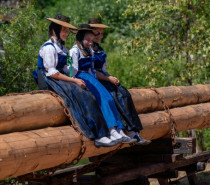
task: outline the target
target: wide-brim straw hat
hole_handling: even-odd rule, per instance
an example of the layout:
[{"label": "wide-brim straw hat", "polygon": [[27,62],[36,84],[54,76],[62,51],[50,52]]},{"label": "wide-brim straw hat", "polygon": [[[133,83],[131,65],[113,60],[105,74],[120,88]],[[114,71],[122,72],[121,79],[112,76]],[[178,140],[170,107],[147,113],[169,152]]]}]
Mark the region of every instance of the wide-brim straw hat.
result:
[{"label": "wide-brim straw hat", "polygon": [[75,30],[77,30],[77,28],[69,23],[67,23],[67,22],[56,19],[54,18],[46,17],[44,18],[50,21],[65,27]]},{"label": "wide-brim straw hat", "polygon": [[99,32],[95,30],[88,24],[80,24],[78,29],[76,30],[79,31],[83,31],[81,30],[87,31],[91,31],[95,36],[96,34],[96,36],[100,34]]},{"label": "wide-brim straw hat", "polygon": [[104,28],[102,29],[106,28],[110,28],[110,27],[104,24],[102,24],[102,22],[100,18],[91,18],[88,20],[88,24],[93,28]]}]

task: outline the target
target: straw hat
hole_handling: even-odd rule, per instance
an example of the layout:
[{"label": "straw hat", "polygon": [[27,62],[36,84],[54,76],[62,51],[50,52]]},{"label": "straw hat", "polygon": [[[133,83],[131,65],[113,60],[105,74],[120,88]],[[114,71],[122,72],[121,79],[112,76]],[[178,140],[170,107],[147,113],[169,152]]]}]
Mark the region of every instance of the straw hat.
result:
[{"label": "straw hat", "polygon": [[93,32],[94,35],[96,36],[100,34],[99,32],[95,30],[88,24],[80,24],[78,30],[78,32],[83,30],[87,30]]},{"label": "straw hat", "polygon": [[102,22],[100,18],[91,18],[88,20],[88,24],[93,28],[111,28],[109,26],[102,24]]},{"label": "straw hat", "polygon": [[46,17],[44,18],[50,21],[65,27],[72,29],[77,30],[77,28],[69,23],[65,22],[66,21],[59,20],[55,18]]}]

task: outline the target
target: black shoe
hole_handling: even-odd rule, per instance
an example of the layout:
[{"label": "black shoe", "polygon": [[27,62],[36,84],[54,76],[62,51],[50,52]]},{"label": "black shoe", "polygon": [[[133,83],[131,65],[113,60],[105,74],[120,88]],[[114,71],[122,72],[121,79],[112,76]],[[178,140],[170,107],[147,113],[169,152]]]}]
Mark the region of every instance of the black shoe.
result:
[{"label": "black shoe", "polygon": [[120,142],[113,140],[115,141],[111,141],[110,143],[103,143],[98,141],[94,141],[95,146],[98,147],[111,147],[116,145]]},{"label": "black shoe", "polygon": [[130,144],[138,142],[137,141],[137,139],[128,137],[122,137],[125,139],[121,142],[124,143],[129,143]]},{"label": "black shoe", "polygon": [[138,145],[147,145],[151,143],[151,140],[147,140],[143,138],[139,135],[135,135],[133,138],[137,140],[135,144]]}]

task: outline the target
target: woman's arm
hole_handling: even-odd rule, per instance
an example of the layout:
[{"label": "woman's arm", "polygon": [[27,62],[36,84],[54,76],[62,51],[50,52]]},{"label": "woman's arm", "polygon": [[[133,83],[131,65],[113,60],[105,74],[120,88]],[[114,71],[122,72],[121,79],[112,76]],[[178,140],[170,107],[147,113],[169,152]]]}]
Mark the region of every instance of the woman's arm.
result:
[{"label": "woman's arm", "polygon": [[97,78],[100,80],[108,81],[116,85],[119,85],[119,81],[116,77],[110,76],[107,72],[108,76],[104,76],[102,75],[98,72],[96,72]]},{"label": "woman's arm", "polygon": [[78,85],[84,88],[86,87],[85,83],[82,79],[74,78],[69,77],[63,74],[58,72],[58,73],[52,75],[49,77],[55,78],[55,79],[64,81],[76,83]]}]

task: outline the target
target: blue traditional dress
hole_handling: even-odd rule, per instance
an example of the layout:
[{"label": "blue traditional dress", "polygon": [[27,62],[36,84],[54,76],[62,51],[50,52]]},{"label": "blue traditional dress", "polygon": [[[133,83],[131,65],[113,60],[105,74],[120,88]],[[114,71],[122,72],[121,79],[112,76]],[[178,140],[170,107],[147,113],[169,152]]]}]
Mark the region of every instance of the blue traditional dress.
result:
[{"label": "blue traditional dress", "polygon": [[[117,86],[111,83],[112,82],[104,81],[100,80],[101,84],[107,89],[112,96],[114,100],[116,105],[122,122],[127,131],[137,131],[142,130],[142,125],[137,113],[131,96],[127,89],[120,84]],[[94,69],[100,73],[102,75],[107,76],[108,74],[106,70],[106,66],[107,62],[106,58],[106,54],[100,46],[96,43],[95,42],[93,46],[94,56],[93,55],[94,63]]]},{"label": "blue traditional dress", "polygon": [[93,61],[91,54],[88,56],[84,56],[83,54],[85,50],[86,49],[80,48],[77,44],[75,45],[74,45],[70,51],[70,56],[72,56],[73,62],[73,72],[75,76],[76,77],[84,80],[86,84],[86,86],[94,95],[102,112],[102,113],[107,124],[108,128],[115,127],[118,129],[124,129],[124,126],[123,126],[121,121],[114,101],[112,97],[108,91],[106,89],[98,80],[95,73]]},{"label": "blue traditional dress", "polygon": [[94,97],[91,92],[86,89],[84,89],[76,84],[72,82],[68,82],[51,78],[50,76],[58,72],[65,74],[68,74],[69,72],[67,64],[67,56],[66,54],[67,50],[64,45],[59,44],[56,40],[49,39],[41,48],[39,52],[38,59],[38,69],[33,72],[33,74],[38,83],[39,89],[51,90],[58,94],[64,100],[65,104],[69,110],[75,122],[80,128],[85,136],[89,138],[95,139],[103,137],[109,137],[109,131],[105,121],[98,105]]}]

